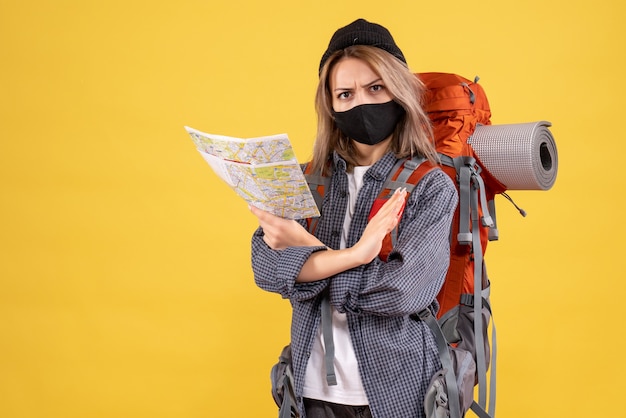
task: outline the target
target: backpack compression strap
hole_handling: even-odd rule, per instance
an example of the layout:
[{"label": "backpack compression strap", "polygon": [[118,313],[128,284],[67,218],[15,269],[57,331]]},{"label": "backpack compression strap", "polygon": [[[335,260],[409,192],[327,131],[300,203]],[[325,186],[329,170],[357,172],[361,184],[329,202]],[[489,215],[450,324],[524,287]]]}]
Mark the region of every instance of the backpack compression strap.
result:
[{"label": "backpack compression strap", "polygon": [[[486,380],[487,372],[486,353],[482,348],[484,345],[483,337],[484,338],[483,330],[487,326],[483,322],[482,309],[486,301],[483,295],[483,280],[486,274],[479,229],[479,221],[484,226],[494,226],[488,213],[488,209],[485,197],[484,185],[478,172],[472,177],[478,180],[478,184],[474,183],[474,187],[474,192],[469,196],[472,227],[472,244],[474,259],[474,307],[474,333],[476,340],[476,360],[478,383],[478,390],[479,396],[477,406],[485,410],[487,402],[487,384]],[[492,379],[491,386],[489,412],[495,415],[495,379]],[[480,205],[486,215],[479,219],[478,213],[479,201],[480,194]],[[492,378],[495,371],[495,358],[492,358]],[[492,331],[495,330],[492,318]],[[490,224],[485,221],[486,216],[490,222]],[[480,190],[475,190],[479,186]],[[486,306],[490,309],[489,304]],[[495,354],[494,350],[491,354]]]},{"label": "backpack compression strap", "polygon": [[[482,170],[473,157],[463,156],[452,158],[443,154],[439,154],[441,163],[448,166],[454,167],[457,173],[457,180],[459,184],[459,202],[460,218],[459,231],[457,239],[460,244],[467,245],[472,242],[472,234],[469,230],[470,220],[469,218],[471,210],[470,205],[470,198],[472,190],[478,191],[481,207],[483,211],[480,220],[483,226],[493,228],[495,227],[495,223],[490,214],[486,196],[484,183],[480,174]],[[497,231],[491,234],[497,236]]]},{"label": "backpack compression strap", "polygon": [[[327,287],[321,299],[321,319],[322,335],[324,342],[324,354],[326,370],[326,379],[329,386],[337,385],[336,376],[334,366],[334,341],[332,333],[332,311]],[[303,171],[317,207],[321,214],[321,212],[325,189],[329,187],[330,181],[330,177],[321,175],[321,173],[311,173],[310,163],[306,163]],[[309,233],[313,234],[317,226],[319,218],[307,218],[307,225]]]},{"label": "backpack compression strap", "polygon": [[[496,387],[496,374],[497,346],[497,340],[495,323],[489,299],[490,293],[490,287],[487,287],[481,291],[481,307],[487,310],[491,319],[491,353],[490,364],[489,401],[488,414],[484,402],[482,405],[474,401],[470,408],[480,417],[495,417]],[[476,315],[476,304],[474,295],[464,294],[461,297],[461,304],[473,307]],[[486,371],[483,367],[483,377],[479,379],[479,391],[486,391],[486,384],[485,379],[486,375]],[[484,334],[481,333],[477,339],[476,348],[481,351],[484,346],[482,339]],[[486,267],[483,259],[482,271],[483,273],[483,283],[489,283]]]},{"label": "backpack compression strap", "polygon": [[454,366],[448,348],[448,344],[438,323],[428,307],[418,313],[419,319],[426,323],[431,330],[436,342],[442,367],[444,370],[444,376],[446,383],[449,404],[450,418],[461,418],[461,411],[459,390],[456,379]]},{"label": "backpack compression strap", "polygon": [[334,355],[335,351],[334,342],[332,331],[332,312],[329,293],[327,287],[321,301],[321,318],[322,334],[324,341],[324,354],[326,369],[326,379],[329,386],[337,385],[337,381],[334,366]]}]

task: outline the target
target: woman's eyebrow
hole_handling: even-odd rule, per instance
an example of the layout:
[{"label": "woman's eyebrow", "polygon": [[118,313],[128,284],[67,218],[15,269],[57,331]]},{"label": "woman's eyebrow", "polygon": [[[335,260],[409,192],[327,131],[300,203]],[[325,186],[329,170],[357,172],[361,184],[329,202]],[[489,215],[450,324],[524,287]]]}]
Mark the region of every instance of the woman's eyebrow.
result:
[{"label": "woman's eyebrow", "polygon": [[[361,86],[362,88],[366,88],[378,83],[382,82],[382,78],[378,78]],[[338,87],[333,90],[334,91],[349,91],[355,89],[352,87]]]},{"label": "woman's eyebrow", "polygon": [[382,82],[382,78],[378,78],[362,86],[363,88],[372,86],[373,85],[377,83],[378,83]]}]

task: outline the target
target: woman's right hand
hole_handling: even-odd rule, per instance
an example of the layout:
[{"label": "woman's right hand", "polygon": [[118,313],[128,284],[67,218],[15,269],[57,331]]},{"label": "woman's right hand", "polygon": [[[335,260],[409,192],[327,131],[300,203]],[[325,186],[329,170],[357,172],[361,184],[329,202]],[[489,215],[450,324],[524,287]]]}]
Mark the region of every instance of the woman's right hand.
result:
[{"label": "woman's right hand", "polygon": [[293,220],[284,219],[250,205],[250,210],[257,218],[264,233],[263,240],[269,247],[275,250],[282,250],[291,246],[324,246],[324,244],[311,234],[300,224]]}]

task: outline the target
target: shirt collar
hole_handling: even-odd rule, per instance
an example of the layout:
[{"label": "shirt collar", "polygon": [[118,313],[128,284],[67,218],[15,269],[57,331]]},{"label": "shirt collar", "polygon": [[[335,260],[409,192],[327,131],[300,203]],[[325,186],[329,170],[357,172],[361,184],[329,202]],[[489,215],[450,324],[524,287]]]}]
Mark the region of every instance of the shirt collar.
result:
[{"label": "shirt collar", "polygon": [[[384,181],[397,160],[393,152],[389,151],[382,156],[367,172],[366,175],[378,181]],[[345,171],[347,167],[347,163],[337,152],[333,152],[333,164],[336,171]]]},{"label": "shirt collar", "polygon": [[382,181],[386,179],[390,171],[394,165],[397,160],[393,152],[389,151],[381,158],[368,170],[367,175],[372,177],[378,181]]}]

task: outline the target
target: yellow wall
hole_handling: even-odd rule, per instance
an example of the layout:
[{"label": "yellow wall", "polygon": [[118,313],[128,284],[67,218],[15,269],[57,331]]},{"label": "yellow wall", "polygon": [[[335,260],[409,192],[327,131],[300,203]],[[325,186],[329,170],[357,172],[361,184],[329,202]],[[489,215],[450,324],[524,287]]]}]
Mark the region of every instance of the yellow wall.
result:
[{"label": "yellow wall", "polygon": [[275,417],[269,390],[268,371],[288,338],[289,304],[275,295],[265,293],[254,286],[249,265],[249,239],[256,223],[243,202],[217,179],[195,150],[183,124],[207,131],[244,137],[288,132],[302,161],[310,156],[315,120],[312,103],[319,59],[334,29],[362,16],[390,27],[413,70],[456,72],[469,78],[479,74],[491,101],[494,124],[549,120],[558,145],[560,170],[551,192],[524,191],[511,194],[530,215],[522,219],[504,199],[499,200],[500,241],[489,245],[487,254],[499,340],[499,415],[505,417],[574,417],[619,415],[624,362],[621,354],[621,315],[626,293],[622,260],[626,231],[622,156],[625,142],[621,100],[626,94],[624,51],[626,7],[622,1],[410,1],[211,1],[68,0],[23,2],[0,0],[0,416],[10,418],[41,417]]}]

